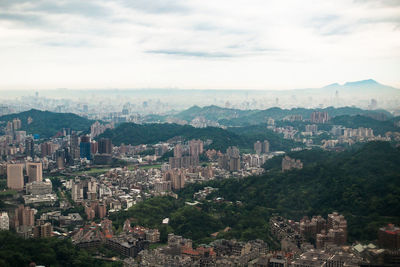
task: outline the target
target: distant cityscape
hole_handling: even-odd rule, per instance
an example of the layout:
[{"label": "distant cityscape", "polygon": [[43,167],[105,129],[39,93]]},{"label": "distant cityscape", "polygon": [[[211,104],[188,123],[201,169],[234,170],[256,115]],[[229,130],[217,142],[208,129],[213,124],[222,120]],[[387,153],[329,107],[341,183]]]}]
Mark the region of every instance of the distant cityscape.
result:
[{"label": "distant cityscape", "polygon": [[[317,149],[337,153],[362,143],[381,141],[399,145],[400,140],[399,121],[392,121],[390,127],[398,130],[376,134],[372,124],[351,128],[331,122],[336,118],[325,111],[317,110],[311,111],[309,119],[294,113],[275,119],[271,117],[264,119],[261,134],[252,137],[253,142],[246,147],[240,146],[225,139],[224,144],[227,149],[218,149],[214,147],[216,141],[205,136],[190,138],[180,136],[137,145],[126,143],[117,144],[104,134],[117,133],[131,115],[125,106],[121,112],[108,119],[99,115],[103,120],[87,121],[86,130],[63,128],[45,138],[31,130],[39,118],[32,115],[20,119],[21,114],[5,114],[2,118],[11,118],[2,122],[0,141],[0,176],[4,178],[1,195],[5,205],[0,218],[1,229],[13,231],[24,238],[55,238],[70,239],[78,249],[95,249],[103,247],[110,251],[126,266],[297,266],[377,266],[384,263],[388,266],[394,266],[399,263],[400,231],[397,226],[390,224],[376,230],[378,238],[377,243],[348,242],[348,224],[345,216],[335,212],[328,214],[326,219],[318,215],[310,219],[306,216],[298,222],[276,214],[270,217],[268,224],[271,238],[267,243],[264,235],[257,239],[244,241],[217,238],[219,231],[210,236],[215,240],[209,243],[193,245],[192,239],[159,229],[137,224],[135,218],[127,218],[119,227],[112,219],[142,203],[160,197],[181,198],[180,191],[192,185],[200,185],[208,182],[234,179],[245,180],[249,177],[262,175],[269,172],[268,163],[278,159],[280,172],[285,173],[304,169],[304,161],[289,155],[292,153]],[[221,124],[222,120],[213,121],[197,117],[190,122],[181,123],[194,131],[218,129],[228,132],[251,129],[246,126],[228,127]],[[218,188],[207,186],[194,193],[184,205],[195,208],[210,201],[223,204],[226,200],[220,197],[209,198],[212,194],[218,196]],[[369,111],[361,117],[378,124],[389,120],[388,115],[379,111]],[[170,219],[166,217],[158,224],[167,227]],[[291,142],[279,151],[277,143]],[[11,107],[2,109],[2,113],[10,113]],[[267,132],[273,139],[261,139]],[[160,122],[153,127],[159,127],[169,124]],[[229,233],[230,228],[228,224],[222,233]],[[82,112],[88,112],[88,106],[83,106]],[[50,113],[55,116],[63,113]]]}]

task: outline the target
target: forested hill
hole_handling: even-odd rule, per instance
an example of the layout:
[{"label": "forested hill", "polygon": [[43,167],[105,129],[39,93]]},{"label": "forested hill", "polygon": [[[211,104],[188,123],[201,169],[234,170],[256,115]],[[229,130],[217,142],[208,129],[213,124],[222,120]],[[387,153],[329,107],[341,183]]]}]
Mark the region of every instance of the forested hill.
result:
[{"label": "forested hill", "polygon": [[276,107],[263,110],[245,110],[226,108],[215,106],[208,106],[202,107],[194,106],[190,108],[172,116],[179,119],[190,121],[196,117],[200,116],[212,121],[217,121],[222,124],[228,126],[238,126],[262,124],[267,122],[268,118],[272,118],[276,120],[282,120],[285,116],[292,115],[301,115],[303,118],[308,119],[314,111],[328,112],[329,116],[332,117],[347,115],[351,116],[356,115],[363,115],[370,116],[391,118],[392,116],[390,113],[384,110],[365,110],[353,107],[343,107],[339,108],[329,107],[322,109],[309,109],[303,108],[283,109]]},{"label": "forested hill", "polygon": [[[70,128],[77,131],[84,131],[88,130],[93,122],[90,120],[72,113],[58,113],[47,111],[43,111],[32,109],[31,110],[19,113],[6,115],[0,117],[0,122],[8,123],[6,121],[11,121],[15,118],[20,118],[22,126],[21,130],[25,131],[29,134],[38,134],[42,137],[47,138],[53,136],[63,128]],[[32,123],[28,124],[28,119],[30,116],[32,119]]]},{"label": "forested hill", "polygon": [[53,238],[28,239],[24,239],[9,231],[0,231],[0,266],[32,266],[29,264],[34,263],[39,266],[52,266],[56,267],[60,266],[84,266],[119,267],[123,264],[119,262],[111,263],[99,260],[89,255],[87,251],[79,249],[72,244],[70,240]]},{"label": "forested hill", "polygon": [[141,125],[132,123],[125,123],[112,130],[110,129],[98,137],[100,138],[104,137],[111,138],[113,145],[120,145],[121,143],[134,145],[155,143],[161,141],[166,141],[171,138],[178,136],[181,136],[187,140],[194,139],[198,139],[205,140],[210,139],[213,141],[210,147],[218,150],[225,151],[228,146],[238,146],[239,148],[252,149],[255,141],[270,140],[271,149],[276,150],[288,150],[296,145],[294,142],[289,140],[285,140],[279,135],[265,128],[252,131],[225,130],[220,128],[213,127],[201,128],[195,128],[189,125],[165,124],[145,124]]},{"label": "forested hill", "polygon": [[[277,213],[295,219],[300,219],[303,215],[325,215],[333,211],[342,212],[348,220],[350,241],[359,240],[375,240],[378,227],[386,223],[400,223],[400,150],[391,146],[388,142],[372,142],[364,145],[361,149],[333,154],[316,151],[317,156],[321,156],[321,160],[314,160],[315,156],[313,151],[303,152],[296,152],[305,162],[303,170],[295,170],[283,173],[279,169],[257,177],[252,177],[241,180],[230,179],[210,182],[204,186],[211,186],[219,188],[218,192],[213,194],[210,198],[218,196],[230,201],[243,201],[245,209],[250,211],[265,209],[269,211],[263,218],[259,218],[260,223],[273,213]],[[182,190],[181,195],[191,196],[191,186]],[[296,153],[291,154],[296,158]],[[198,186],[193,191],[199,190]]]},{"label": "forested hill", "polygon": [[374,131],[374,135],[378,134],[383,135],[389,131],[399,131],[399,127],[395,127],[394,122],[395,118],[388,120],[382,121],[378,120],[365,116],[358,115],[354,116],[345,115],[339,116],[333,118],[329,123],[330,124],[342,125],[348,128],[359,128],[357,127],[372,128]]}]

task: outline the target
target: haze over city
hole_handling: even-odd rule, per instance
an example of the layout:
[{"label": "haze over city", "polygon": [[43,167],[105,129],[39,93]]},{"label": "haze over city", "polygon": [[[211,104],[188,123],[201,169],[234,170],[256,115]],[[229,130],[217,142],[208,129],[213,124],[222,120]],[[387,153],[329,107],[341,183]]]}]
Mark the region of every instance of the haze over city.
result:
[{"label": "haze over city", "polygon": [[245,267],[399,267],[400,261],[400,0],[215,0],[0,0],[0,266],[155,267]]}]

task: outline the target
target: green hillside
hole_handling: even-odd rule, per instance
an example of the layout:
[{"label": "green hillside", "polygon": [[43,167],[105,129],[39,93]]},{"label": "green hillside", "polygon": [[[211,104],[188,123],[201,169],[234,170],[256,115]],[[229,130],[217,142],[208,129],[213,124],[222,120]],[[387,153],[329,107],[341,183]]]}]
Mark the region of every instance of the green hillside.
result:
[{"label": "green hillside", "polygon": [[389,222],[400,223],[400,149],[391,147],[387,142],[374,142],[368,143],[358,150],[339,153],[328,153],[321,151],[296,152],[291,154],[294,158],[302,159],[305,164],[304,169],[281,173],[279,164],[276,171],[272,170],[264,176],[252,177],[243,181],[231,179],[208,184],[219,189],[217,195],[231,201],[242,201],[248,209],[255,209],[259,207],[268,208],[271,212],[275,212],[294,219],[299,219],[305,215],[325,215],[333,211],[342,212],[348,220],[349,226],[350,239],[373,240],[376,236],[377,230],[379,226]]},{"label": "green hillside", "polygon": [[218,121],[222,119],[229,119],[236,118],[249,115],[257,112],[259,110],[247,110],[233,109],[220,107],[213,105],[209,106],[202,107],[194,106],[173,116],[182,120],[191,121],[196,117],[201,116],[209,120],[214,121]]},{"label": "green hillside", "polygon": [[[32,109],[31,110],[19,113],[6,115],[0,117],[0,121],[4,122],[11,121],[15,118],[19,118],[21,120],[22,128],[21,130],[25,130],[29,134],[39,134],[43,138],[47,138],[53,136],[63,128],[70,128],[77,131],[85,131],[89,129],[93,121],[84,118],[72,113],[56,113],[48,111],[43,111]],[[28,125],[28,119],[30,116],[33,120],[32,123]]]},{"label": "green hillside", "polygon": [[267,122],[268,118],[272,118],[275,120],[281,120],[285,117],[291,115],[301,115],[305,119],[309,119],[314,111],[327,112],[331,118],[332,117],[347,115],[349,116],[356,115],[367,115],[376,116],[380,115],[389,118],[393,117],[390,113],[384,110],[370,111],[357,108],[353,107],[346,107],[338,108],[330,107],[322,109],[307,109],[303,108],[283,109],[275,107],[269,109],[257,111],[250,114],[246,114],[240,117],[231,119],[223,119],[219,121],[221,124],[229,126],[240,126],[261,124]]},{"label": "green hillside", "polygon": [[39,239],[28,239],[26,240],[9,231],[0,231],[0,266],[31,266],[28,264],[35,263],[36,265],[51,266],[104,266],[113,267],[122,266],[122,263],[118,262],[112,263],[106,262],[93,258],[87,251],[79,249],[72,244],[70,240],[53,238]]},{"label": "green hillside", "polygon": [[228,146],[238,146],[239,148],[252,149],[254,143],[258,140],[269,140],[271,144],[271,149],[278,150],[287,150],[295,146],[294,142],[285,140],[279,135],[272,132],[264,127],[260,130],[251,132],[246,131],[249,128],[237,129],[233,129],[226,130],[214,127],[200,128],[195,128],[189,125],[165,124],[145,124],[141,125],[132,123],[125,123],[112,130],[108,130],[98,137],[111,138],[113,144],[118,145],[122,143],[134,145],[145,144],[152,144],[161,141],[166,141],[172,137],[181,136],[187,140],[194,139],[199,139],[204,140],[211,139],[213,142],[210,147],[218,150],[225,151]]},{"label": "green hillside", "polygon": [[348,128],[356,128],[360,127],[371,128],[374,130],[374,134],[377,135],[377,134],[384,135],[386,132],[391,131],[399,131],[400,129],[399,127],[395,127],[394,125],[394,121],[392,120],[380,121],[369,117],[358,115],[354,116],[345,115],[341,116],[338,116],[333,118],[330,122],[330,124],[342,125]]},{"label": "green hillside", "polygon": [[[338,153],[319,150],[304,151],[291,153],[293,157],[304,160],[304,169],[282,173],[278,164],[264,175],[238,179],[215,180],[200,184],[190,184],[178,192],[180,198],[176,199],[166,197],[147,200],[125,211],[113,214],[112,219],[116,228],[121,227],[126,218],[135,218],[137,224],[161,229],[161,239],[165,241],[167,233],[171,232],[193,239],[196,244],[211,242],[210,234],[230,226],[231,231],[219,234],[217,238],[234,238],[244,240],[260,238],[272,244],[268,228],[269,217],[274,213],[298,220],[305,216],[321,215],[325,217],[334,210],[344,214],[348,222],[349,242],[357,240],[376,240],[378,228],[388,222],[400,224],[400,150],[385,142],[371,142],[355,150]],[[207,197],[206,201],[195,207],[186,206],[184,201],[192,201],[194,193],[207,186],[218,188],[218,190]],[[170,217],[170,224],[166,226],[161,224],[162,218]],[[220,202],[211,201],[217,197],[222,197],[226,201]]]}]

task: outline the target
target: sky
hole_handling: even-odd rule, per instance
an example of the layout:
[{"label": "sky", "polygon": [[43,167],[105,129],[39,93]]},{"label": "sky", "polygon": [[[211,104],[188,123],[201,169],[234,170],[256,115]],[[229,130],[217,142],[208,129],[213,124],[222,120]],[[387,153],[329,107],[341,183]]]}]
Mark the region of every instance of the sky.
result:
[{"label": "sky", "polygon": [[400,88],[400,0],[176,0],[84,0],[0,0],[0,90],[24,89],[29,90],[65,88],[73,89],[144,88],[221,89],[270,89],[274,90],[321,87],[332,83],[372,79],[384,84]]}]

